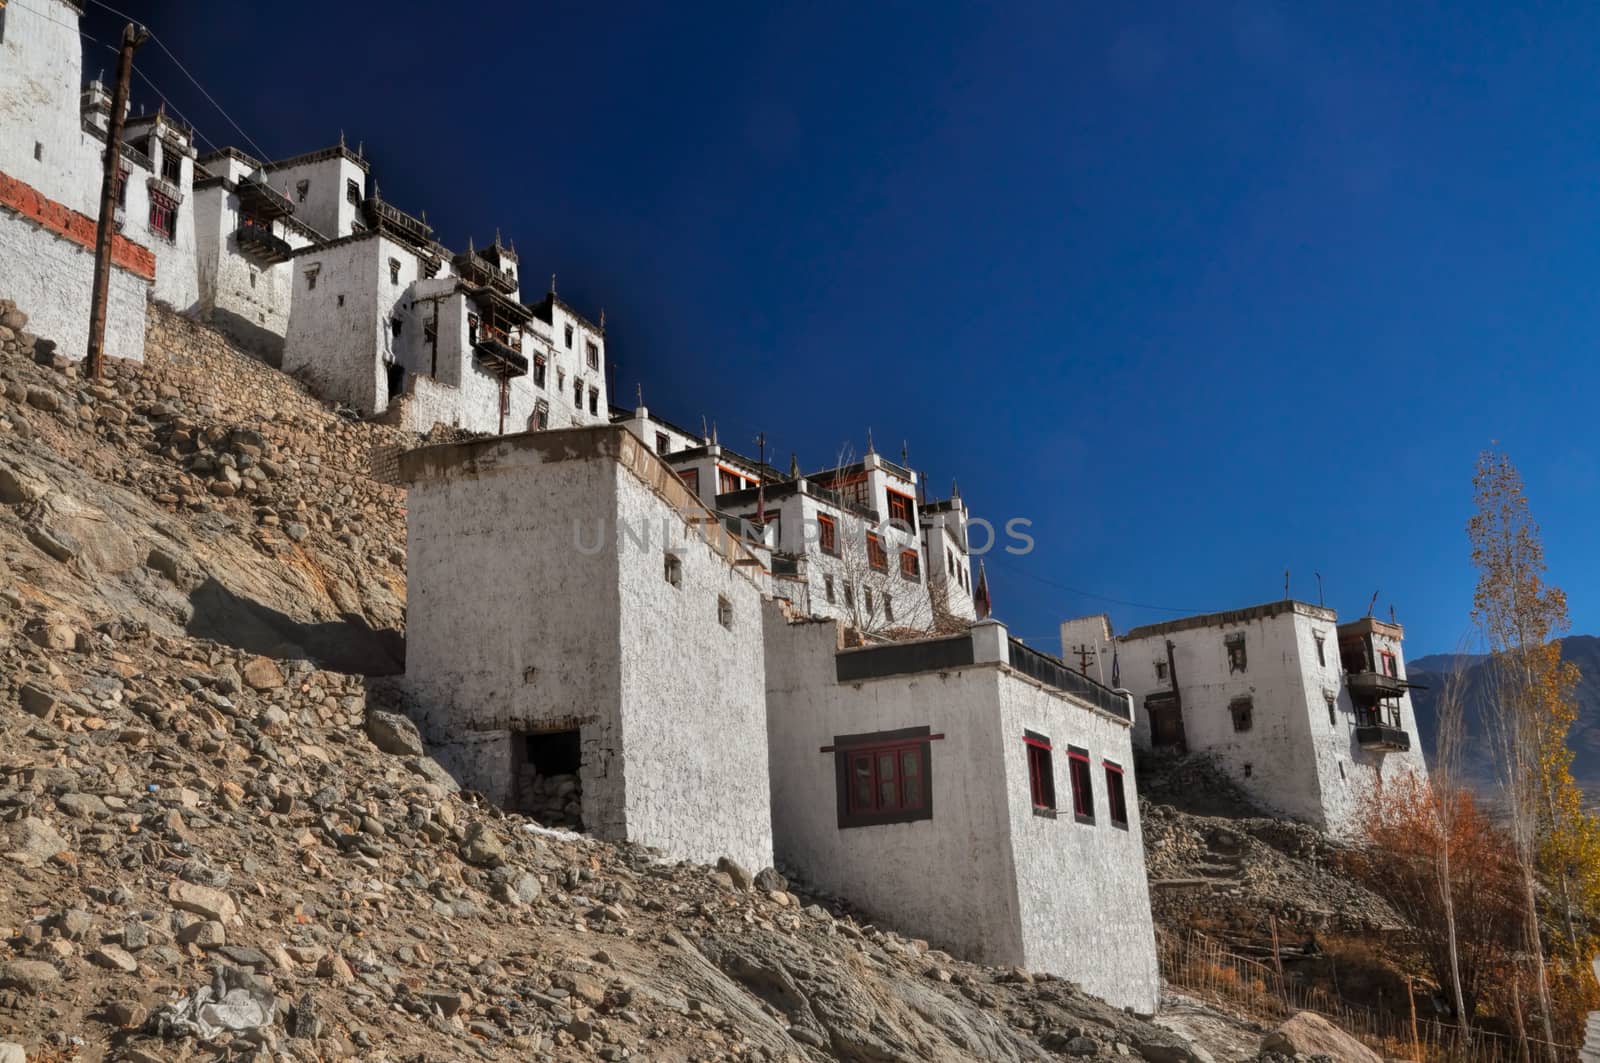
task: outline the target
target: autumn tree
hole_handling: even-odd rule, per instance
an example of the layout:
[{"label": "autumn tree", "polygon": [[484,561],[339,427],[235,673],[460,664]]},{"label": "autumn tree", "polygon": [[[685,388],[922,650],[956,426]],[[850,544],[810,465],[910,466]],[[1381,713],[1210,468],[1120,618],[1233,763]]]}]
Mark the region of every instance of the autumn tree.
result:
[{"label": "autumn tree", "polygon": [[1521,924],[1549,1056],[1555,1058],[1554,1016],[1541,915],[1539,877],[1554,884],[1562,899],[1561,921],[1567,930],[1569,952],[1581,949],[1573,923],[1571,897],[1588,872],[1548,862],[1566,854],[1571,832],[1584,826],[1570,808],[1567,733],[1575,713],[1572,696],[1577,670],[1561,660],[1559,637],[1569,626],[1565,593],[1545,580],[1546,566],[1539,525],[1533,520],[1519,473],[1505,455],[1486,450],[1479,458],[1474,478],[1475,512],[1467,526],[1478,577],[1472,616],[1489,651],[1490,703],[1488,718],[1491,745],[1506,804],[1509,831],[1521,881]]},{"label": "autumn tree", "polygon": [[1403,775],[1368,795],[1360,811],[1358,845],[1347,859],[1350,870],[1370,888],[1384,896],[1413,928],[1424,963],[1439,985],[1452,987],[1462,1024],[1468,1027],[1520,942],[1521,885],[1510,837],[1494,824],[1465,789],[1444,789],[1416,775]]}]

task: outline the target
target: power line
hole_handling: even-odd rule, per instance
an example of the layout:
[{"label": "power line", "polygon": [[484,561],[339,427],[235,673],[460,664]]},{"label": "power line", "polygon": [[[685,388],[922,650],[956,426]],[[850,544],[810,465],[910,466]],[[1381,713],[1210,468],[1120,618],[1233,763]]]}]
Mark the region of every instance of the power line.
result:
[{"label": "power line", "polygon": [[[213,107],[220,113],[264,162],[271,157],[245,131],[190,72],[165,44],[161,37],[152,31],[151,38],[159,48],[196,88]],[[90,0],[90,2],[112,14],[132,22],[140,21],[120,11],[101,0]]]}]

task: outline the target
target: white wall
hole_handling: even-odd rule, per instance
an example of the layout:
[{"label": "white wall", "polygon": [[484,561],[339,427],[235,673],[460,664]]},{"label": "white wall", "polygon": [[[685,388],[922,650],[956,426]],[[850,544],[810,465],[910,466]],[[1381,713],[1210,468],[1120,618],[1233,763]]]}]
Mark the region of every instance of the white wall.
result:
[{"label": "white wall", "polygon": [[[94,251],[54,234],[0,207],[0,297],[11,298],[30,318],[27,330],[37,336],[56,341],[60,355],[75,360],[86,357],[94,266]],[[116,266],[111,269],[104,353],[109,357],[143,361],[145,318],[149,282]]]},{"label": "white wall", "polygon": [[[152,297],[181,312],[192,312],[198,310],[199,292],[197,270],[196,205],[193,193],[193,152],[179,135],[159,119],[125,135],[127,142],[160,129],[168,131],[164,134],[150,135],[148,140],[153,168],[152,175],[142,175],[136,170],[129,176],[130,184],[137,180],[143,193],[143,206],[134,214],[134,198],[131,189],[123,232],[152,249],[156,258],[156,274]],[[149,186],[162,171],[163,159],[170,154],[179,156],[180,179],[175,185],[179,199],[173,233],[170,237],[159,234],[150,226],[149,205]],[[98,208],[90,214],[98,216]]]},{"label": "white wall", "polygon": [[[347,181],[356,180],[361,187],[363,199],[369,194],[366,169],[353,158],[353,153],[328,150],[267,164],[267,174],[273,187],[284,191],[296,208],[296,217],[330,240],[352,235],[361,209],[347,201]],[[305,197],[301,199],[298,186],[301,181],[307,182]]]},{"label": "white wall", "polygon": [[[288,330],[296,272],[294,259],[275,264],[261,264],[239,252],[235,236],[241,216],[237,192],[220,181],[196,189],[193,194],[199,314],[225,331],[238,343],[275,364],[281,362],[285,337]],[[273,232],[297,250],[312,243],[302,231],[280,220],[273,223]],[[226,158],[227,169],[239,168],[237,161]]]},{"label": "white wall", "polygon": [[59,0],[28,0],[7,6],[0,50],[0,170],[90,218],[98,218],[102,169],[99,153],[83,130],[80,103],[83,46],[77,31],[81,17],[72,6]]},{"label": "white wall", "polygon": [[[1013,852],[1026,969],[1055,972],[1079,982],[1084,989],[1112,1003],[1151,1015],[1157,1008],[1160,983],[1128,723],[1087,708],[1022,677],[1010,675],[996,685]],[[1031,730],[1050,738],[1058,813],[1055,819],[1033,814],[1024,731]],[[1075,745],[1089,752],[1095,823],[1081,823],[1074,818],[1067,746]],[[1110,822],[1105,761],[1121,766],[1129,825],[1120,828]]]},{"label": "white wall", "polygon": [[[755,869],[772,863],[758,587],[699,543],[684,550],[682,587],[667,584],[662,551],[616,540],[620,520],[683,524],[668,501],[646,487],[622,464],[640,461],[638,444],[619,428],[527,434],[417,452],[408,458],[408,613],[407,682],[426,711],[420,721],[433,738],[473,729],[505,735],[498,746],[475,736],[470,784],[503,801],[510,787],[511,731],[578,725],[582,733],[584,825],[597,836],[659,846],[675,857],[710,861],[726,854]],[[716,598],[721,593],[735,607],[732,629],[719,624]],[[642,455],[647,471],[657,459]]]},{"label": "white wall", "polygon": [[[374,234],[328,247],[303,251],[290,261],[294,272],[289,323],[282,360],[282,369],[303,379],[320,398],[349,404],[367,415],[386,407],[386,377],[380,353],[388,347],[388,325],[393,297],[384,263],[388,241]],[[307,274],[317,268],[316,287],[311,287]]]}]

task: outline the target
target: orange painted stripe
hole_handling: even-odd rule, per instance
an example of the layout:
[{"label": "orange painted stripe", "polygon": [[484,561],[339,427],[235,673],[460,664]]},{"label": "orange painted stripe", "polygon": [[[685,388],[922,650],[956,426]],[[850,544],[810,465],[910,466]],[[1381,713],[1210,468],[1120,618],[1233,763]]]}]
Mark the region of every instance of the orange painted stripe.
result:
[{"label": "orange painted stripe", "polygon": [[[0,208],[9,209],[38,224],[55,234],[92,252],[96,244],[97,224],[95,219],[51,199],[29,185],[6,174],[0,172]],[[113,234],[112,264],[152,282],[155,276],[155,257],[152,251],[121,236]]]}]

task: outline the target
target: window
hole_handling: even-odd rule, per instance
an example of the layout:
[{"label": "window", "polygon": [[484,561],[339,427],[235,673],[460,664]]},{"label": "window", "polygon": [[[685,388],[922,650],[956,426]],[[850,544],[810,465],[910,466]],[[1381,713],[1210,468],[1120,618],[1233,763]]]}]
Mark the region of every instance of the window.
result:
[{"label": "window", "polygon": [[1054,788],[1052,748],[1049,739],[1045,736],[1032,731],[1025,731],[1024,735],[1031,799],[1034,813],[1054,817],[1056,810],[1056,801]]},{"label": "window", "polygon": [[1074,817],[1078,822],[1092,824],[1094,820],[1094,810],[1089,756],[1087,750],[1074,746],[1068,746],[1070,778],[1073,798]]},{"label": "window", "polygon": [[480,319],[478,315],[469,313],[467,320],[468,340],[469,346],[476,347],[479,341]]},{"label": "window", "polygon": [[887,567],[887,555],[878,536],[874,533],[867,533],[866,542],[869,565],[873,570],[886,571]]},{"label": "window", "polygon": [[126,208],[127,190],[127,184],[130,172],[127,168],[120,166],[115,180],[114,193],[116,206],[120,208]]},{"label": "window", "polygon": [[824,574],[823,580],[825,600],[831,604],[835,602],[835,591],[834,578],[832,574]]},{"label": "window", "polygon": [[397,317],[391,321],[393,339],[397,343],[401,337],[403,322],[401,318]]},{"label": "window", "polygon": [[678,470],[678,475],[692,493],[698,496],[698,470],[693,468]]},{"label": "window", "polygon": [[1129,823],[1124,784],[1124,772],[1121,766],[1108,760],[1104,760],[1109,819],[1112,825],[1125,830],[1129,828]]},{"label": "window", "polygon": [[891,595],[884,593],[884,604],[885,620],[891,623],[895,621]]},{"label": "window", "polygon": [[1330,727],[1337,725],[1336,706],[1336,694],[1326,691],[1324,693]]},{"label": "window", "polygon": [[565,370],[559,366],[557,368],[557,390],[565,389]]},{"label": "window", "polygon": [[4,42],[5,30],[5,6],[3,0],[0,0],[0,42]]},{"label": "window", "polygon": [[181,184],[182,155],[174,148],[164,144],[162,149],[161,178],[175,185]]},{"label": "window", "polygon": [[345,304],[345,294],[340,294],[336,296],[336,305],[342,308]]},{"label": "window", "polygon": [[298,202],[303,203],[307,200],[309,186],[309,180],[299,180],[296,185],[296,197]]},{"label": "window", "polygon": [[901,552],[900,565],[900,575],[906,580],[915,582],[919,579],[920,571],[919,554],[914,550],[906,550]]},{"label": "window", "polygon": [[391,285],[398,285],[400,281],[400,274],[401,264],[399,260],[394,258],[389,258],[388,263]]},{"label": "window", "polygon": [[581,378],[575,378],[574,387],[574,405],[581,410],[583,405],[584,383]]},{"label": "window", "polygon": [[1244,632],[1236,632],[1225,636],[1225,645],[1227,653],[1230,673],[1236,672],[1244,672],[1246,668],[1246,657],[1245,636]]},{"label": "window", "polygon": [[738,474],[730,470],[719,467],[719,495],[738,491],[744,488],[744,479]]},{"label": "window", "polygon": [[176,202],[151,188],[150,195],[149,227],[152,232],[169,240],[174,239],[178,206]]},{"label": "window", "polygon": [[1326,667],[1325,638],[1321,633],[1313,633],[1318,661],[1320,667]]},{"label": "window", "polygon": [[316,288],[318,275],[320,271],[320,267],[314,266],[305,271],[305,276],[308,290],[313,290]]},{"label": "window", "polygon": [[1380,658],[1382,674],[1394,678],[1398,678],[1398,667],[1397,658],[1394,653],[1387,651],[1380,651]]},{"label": "window", "polygon": [[536,387],[544,388],[546,384],[546,358],[542,355],[535,355],[533,362],[533,381]]},{"label": "window", "polygon": [[549,406],[547,400],[539,399],[536,403],[532,419],[532,429],[537,430],[542,430],[549,427]]},{"label": "window", "polygon": [[361,186],[357,179],[347,179],[346,194],[347,201],[352,205],[359,205],[362,198],[361,191]]},{"label": "window", "polygon": [[249,276],[249,284],[252,289],[256,288],[257,284],[257,272],[255,268],[251,266]]},{"label": "window", "polygon": [[889,520],[902,523],[908,527],[913,526],[913,501],[911,497],[892,490],[886,490]]},{"label": "window", "polygon": [[855,602],[854,587],[849,581],[845,581],[843,585],[844,602],[847,609],[853,610],[855,606]]},{"label": "window", "polygon": [[682,587],[682,560],[680,556],[670,552],[665,554],[664,573],[666,581],[674,587]]},{"label": "window", "polygon": [[1249,695],[1233,698],[1229,705],[1229,709],[1234,732],[1249,732],[1253,726],[1253,700]]},{"label": "window", "polygon": [[658,454],[667,454],[670,448],[670,441],[667,433],[657,432],[655,435],[655,449]]},{"label": "window", "polygon": [[946,568],[947,572],[955,573],[955,569],[952,552],[947,546],[946,553],[946,559],[947,563]]},{"label": "window", "polygon": [[43,147],[42,142],[36,141],[34,147],[34,152],[33,152],[35,161],[42,161]]},{"label": "window", "polygon": [[723,627],[731,629],[733,621],[733,609],[731,601],[724,596],[718,595],[717,612],[718,621]]},{"label": "window", "polygon": [[594,388],[590,388],[588,394],[588,404],[590,415],[597,415],[598,411],[598,389]]},{"label": "window", "polygon": [[870,586],[864,588],[864,603],[866,614],[870,617],[874,611],[874,595],[873,590]]},{"label": "window", "polygon": [[1153,662],[1156,679],[1163,682],[1167,680],[1168,672],[1168,662],[1164,659],[1158,659]]},{"label": "window", "polygon": [[902,730],[836,737],[833,745],[824,749],[835,756],[839,829],[932,819],[930,742],[943,736],[931,735],[927,726]]},{"label": "window", "polygon": [[593,340],[586,340],[586,350],[587,362],[590,368],[594,369],[598,369],[600,364],[600,353],[598,345]]},{"label": "window", "polygon": [[573,348],[574,334],[573,325],[567,324],[564,328],[564,342],[567,349]]},{"label": "window", "polygon": [[835,520],[830,516],[819,514],[817,518],[819,547],[825,553],[837,557],[839,552]]}]

